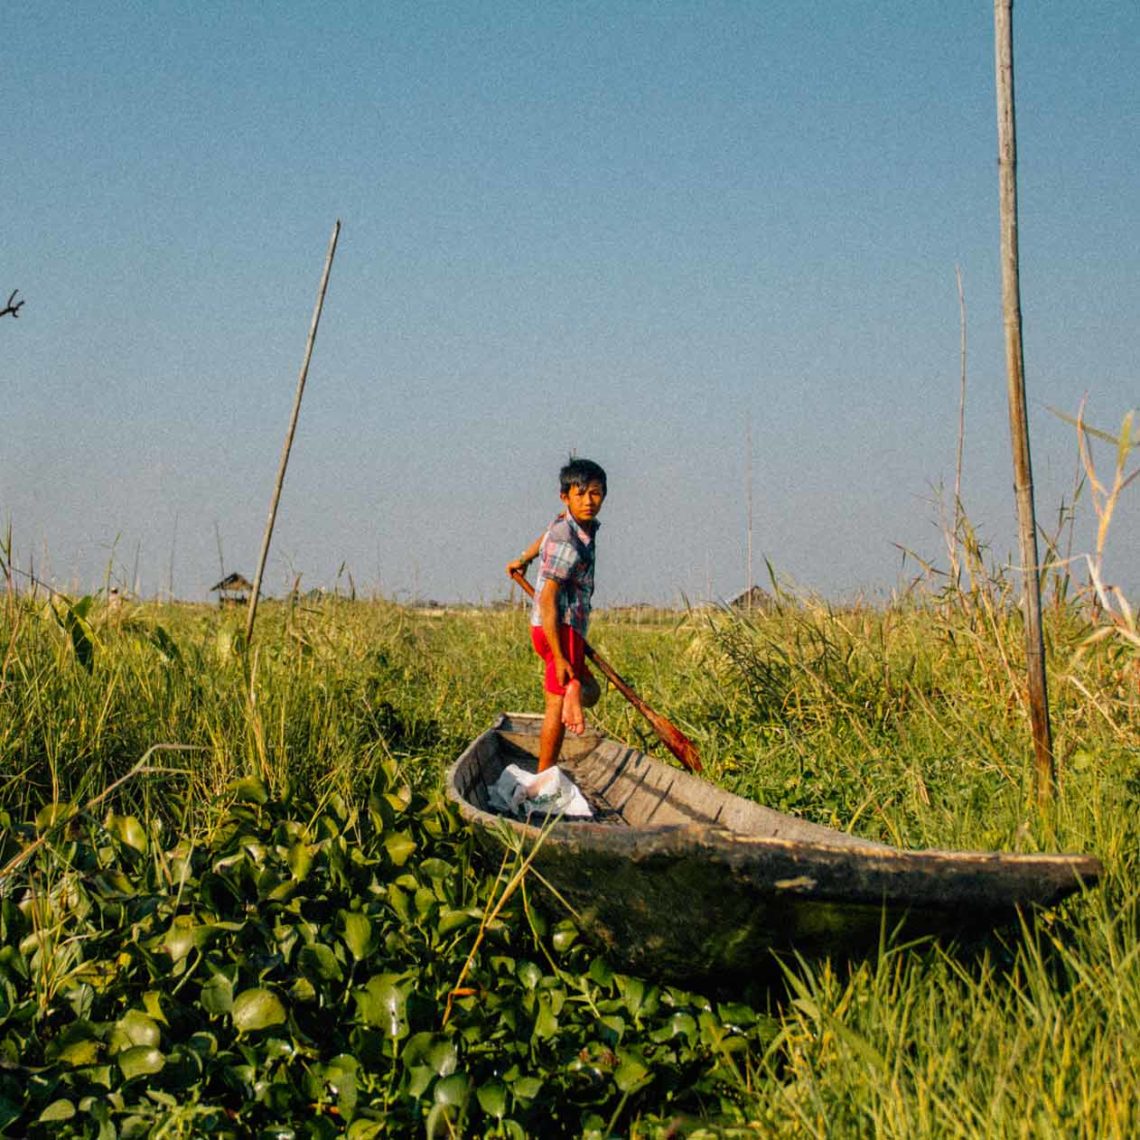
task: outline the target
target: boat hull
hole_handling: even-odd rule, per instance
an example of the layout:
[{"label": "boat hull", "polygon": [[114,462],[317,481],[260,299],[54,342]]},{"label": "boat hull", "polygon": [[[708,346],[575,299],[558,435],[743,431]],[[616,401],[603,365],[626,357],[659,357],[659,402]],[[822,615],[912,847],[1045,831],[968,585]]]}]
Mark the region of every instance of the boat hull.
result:
[{"label": "boat hull", "polygon": [[504,844],[535,851],[533,864],[548,891],[619,968],[671,980],[752,977],[771,966],[771,951],[793,950],[806,956],[864,953],[887,935],[967,937],[1014,920],[1022,908],[1051,905],[1100,878],[1101,864],[1092,856],[906,850],[859,839],[752,803],[595,733],[565,743],[560,763],[595,806],[598,822],[547,821],[543,828],[489,812],[487,794],[506,763],[534,769],[541,717],[531,714],[505,714],[464,752],[448,774],[448,793],[486,848],[500,854]]}]

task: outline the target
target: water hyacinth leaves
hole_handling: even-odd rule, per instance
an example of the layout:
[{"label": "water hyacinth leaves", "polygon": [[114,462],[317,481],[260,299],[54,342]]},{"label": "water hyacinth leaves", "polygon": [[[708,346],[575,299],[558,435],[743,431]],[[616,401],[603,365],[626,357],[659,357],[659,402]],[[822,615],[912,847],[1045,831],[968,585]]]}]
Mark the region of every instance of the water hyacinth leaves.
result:
[{"label": "water hyacinth leaves", "polygon": [[385,836],[384,846],[394,865],[401,868],[416,850],[416,844],[410,835],[405,832],[393,832]]},{"label": "water hyacinth leaves", "polygon": [[408,1034],[407,999],[410,988],[407,977],[393,974],[381,974],[371,977],[364,987],[353,992],[359,1014],[365,1025],[378,1028],[394,1043]]},{"label": "water hyacinth leaves", "polygon": [[152,1076],[162,1071],[166,1063],[166,1058],[157,1047],[141,1045],[129,1048],[117,1055],[116,1061],[125,1079],[129,1081],[139,1077]]},{"label": "water hyacinth leaves", "polygon": [[230,784],[227,790],[236,803],[264,805],[269,801],[269,792],[264,782],[256,777],[250,776],[239,779]]},{"label": "water hyacinth leaves", "polygon": [[343,925],[343,939],[355,961],[359,962],[365,959],[373,948],[372,923],[366,915],[358,911],[341,911],[340,915]]},{"label": "water hyacinth leaves", "polygon": [[282,1025],[286,1020],[286,1009],[280,998],[270,990],[263,988],[254,988],[243,991],[234,998],[230,1012],[235,1029],[240,1033],[247,1033]]},{"label": "water hyacinth leaves", "polygon": [[157,1022],[147,1014],[137,1009],[131,1009],[114,1025],[108,1041],[108,1050],[113,1055],[138,1046],[154,1047],[160,1045],[161,1031]]},{"label": "water hyacinth leaves", "polygon": [[[581,946],[572,922],[548,922],[528,907],[523,887],[505,898],[502,884],[475,874],[447,808],[405,790],[380,795],[384,808],[355,813],[346,800],[330,797],[315,811],[280,802],[258,778],[230,784],[216,827],[164,849],[162,828],[119,810],[103,815],[54,804],[40,818],[42,844],[22,872],[17,898],[52,881],[53,922],[67,926],[68,940],[48,938],[11,896],[0,900],[0,1059],[39,1070],[37,1079],[21,1083],[0,1067],[0,1129],[18,1136],[49,1128],[60,1137],[148,1134],[266,1135],[308,1129],[315,1135],[423,1134],[535,1135],[545,1128],[578,1136],[596,1116],[605,1125],[713,1067],[740,1030],[701,1033],[702,1017],[718,1018],[706,1003],[613,972]],[[43,971],[54,971],[52,989],[42,986]],[[731,1070],[721,1065],[716,1096]]]},{"label": "water hyacinth leaves", "polygon": [[429,1032],[422,1032],[410,1037],[401,1052],[401,1060],[407,1071],[407,1088],[410,1095],[421,1097],[436,1078],[448,1077],[456,1071],[459,1055],[457,1044],[454,1039]]},{"label": "water hyacinth leaves", "polygon": [[136,817],[109,813],[105,821],[105,828],[126,845],[141,854],[146,854],[148,847],[148,842],[146,830]]},{"label": "water hyacinth leaves", "polygon": [[201,986],[199,993],[199,1001],[203,1009],[210,1015],[219,1016],[230,1013],[233,1007],[233,983],[225,973],[219,971]]},{"label": "water hyacinth leaves", "polygon": [[305,976],[315,983],[340,982],[344,976],[344,970],[333,949],[322,942],[314,942],[302,947],[298,955],[298,965]]}]

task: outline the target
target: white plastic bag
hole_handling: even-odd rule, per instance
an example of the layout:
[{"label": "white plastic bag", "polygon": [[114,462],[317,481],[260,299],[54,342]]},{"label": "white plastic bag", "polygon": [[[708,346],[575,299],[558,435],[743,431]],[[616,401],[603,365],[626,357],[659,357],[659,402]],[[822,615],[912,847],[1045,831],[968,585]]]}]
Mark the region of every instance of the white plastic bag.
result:
[{"label": "white plastic bag", "polygon": [[553,816],[562,815],[571,818],[592,818],[593,813],[585,798],[574,782],[556,765],[541,773],[532,773],[512,764],[504,768],[495,785],[490,789],[489,802],[495,810],[528,818],[534,813]]}]

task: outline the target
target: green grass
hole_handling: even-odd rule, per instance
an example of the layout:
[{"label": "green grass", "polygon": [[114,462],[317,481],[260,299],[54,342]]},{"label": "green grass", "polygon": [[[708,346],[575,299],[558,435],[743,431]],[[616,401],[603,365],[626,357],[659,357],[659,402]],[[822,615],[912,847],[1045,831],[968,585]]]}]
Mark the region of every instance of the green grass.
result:
[{"label": "green grass", "polygon": [[[444,768],[498,711],[539,707],[539,677],[520,612],[471,612],[430,618],[382,601],[262,605],[253,651],[240,652],[241,616],[195,606],[107,607],[9,594],[0,603],[0,890],[0,1131],[18,1135],[442,1135],[1132,1136],[1140,1124],[1137,856],[1140,765],[1137,650],[1123,625],[1088,643],[1093,626],[1073,602],[1047,609],[1048,667],[1061,786],[1046,819],[1034,807],[1019,619],[999,582],[981,586],[838,610],[812,600],[783,598],[774,612],[597,617],[591,640],[638,690],[698,744],[710,778],[744,795],[832,826],[907,846],[1095,851],[1108,868],[1102,887],[970,951],[886,941],[878,958],[855,966],[785,961],[785,985],[747,995],[751,1006],[613,974],[568,924],[535,910],[516,861],[498,878],[472,863],[469,840],[439,795]],[[662,754],[645,723],[611,692],[595,713],[608,732]]]}]

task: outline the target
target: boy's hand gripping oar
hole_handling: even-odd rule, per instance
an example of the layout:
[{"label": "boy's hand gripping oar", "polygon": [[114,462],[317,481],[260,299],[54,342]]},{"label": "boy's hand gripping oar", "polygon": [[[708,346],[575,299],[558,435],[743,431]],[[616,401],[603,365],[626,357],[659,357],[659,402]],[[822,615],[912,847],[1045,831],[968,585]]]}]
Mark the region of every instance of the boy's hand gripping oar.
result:
[{"label": "boy's hand gripping oar", "polygon": [[[586,643],[585,654],[614,687],[649,721],[660,740],[689,771],[702,772],[702,765],[695,745],[672,723],[649,707],[645,702],[596,650]],[[535,591],[523,574],[516,570],[511,572],[511,577],[533,599]]]}]

